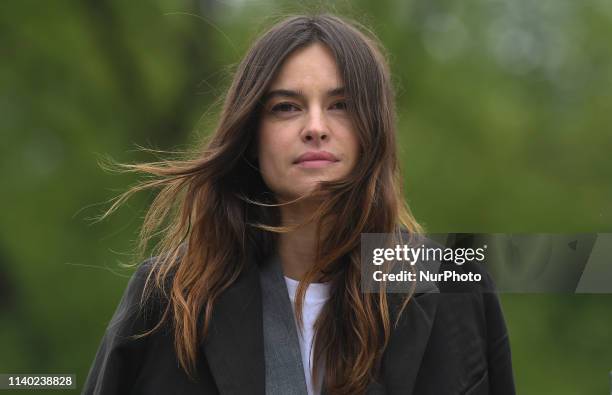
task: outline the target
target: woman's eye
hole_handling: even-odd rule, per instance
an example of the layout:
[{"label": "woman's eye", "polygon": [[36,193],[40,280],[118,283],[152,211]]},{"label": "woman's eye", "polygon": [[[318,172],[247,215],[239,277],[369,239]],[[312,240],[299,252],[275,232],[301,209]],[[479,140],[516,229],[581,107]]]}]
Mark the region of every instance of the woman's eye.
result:
[{"label": "woman's eye", "polygon": [[290,103],[280,103],[272,107],[272,112],[293,112],[300,109],[296,107],[296,106]]},{"label": "woman's eye", "polygon": [[333,110],[334,109],[346,110],[346,102],[344,101],[339,101],[341,102],[334,103],[332,106]]}]

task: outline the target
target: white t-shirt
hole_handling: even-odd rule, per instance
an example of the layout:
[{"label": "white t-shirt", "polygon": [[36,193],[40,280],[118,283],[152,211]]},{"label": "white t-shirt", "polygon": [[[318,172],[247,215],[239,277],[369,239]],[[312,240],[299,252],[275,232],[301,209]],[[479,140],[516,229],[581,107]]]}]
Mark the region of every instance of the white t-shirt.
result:
[{"label": "white t-shirt", "polygon": [[[304,333],[300,331],[296,320],[296,328],[298,328],[298,335],[308,393],[310,395],[316,395],[320,394],[320,385],[315,387],[312,381],[312,359],[311,350],[314,332],[314,324],[324,304],[329,297],[330,287],[330,283],[311,283],[306,291],[303,307],[303,315]],[[295,297],[299,281],[284,276],[292,306],[295,320]]]}]

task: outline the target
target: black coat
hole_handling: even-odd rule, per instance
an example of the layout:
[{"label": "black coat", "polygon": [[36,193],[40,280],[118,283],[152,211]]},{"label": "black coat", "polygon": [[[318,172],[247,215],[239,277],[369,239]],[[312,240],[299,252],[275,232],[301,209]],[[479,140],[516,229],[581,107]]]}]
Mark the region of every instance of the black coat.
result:
[{"label": "black coat", "polygon": [[[146,261],[132,277],[105,334],[90,371],[83,394],[265,394],[265,370],[262,324],[262,298],[257,266],[252,260],[238,280],[220,296],[214,310],[209,335],[201,346],[197,367],[198,381],[190,381],[178,363],[170,330],[164,329],[144,338],[132,340],[128,336],[152,327],[156,323],[162,304],[158,298],[151,299],[146,310],[138,311],[138,304],[144,281],[151,265]],[[473,395],[488,394],[499,395],[515,393],[508,336],[499,302],[496,293],[465,289],[452,293],[439,283],[441,293],[423,293],[414,295],[401,318],[400,324],[393,332],[383,358],[381,382],[372,382],[366,394],[393,394],[441,395],[460,394]],[[492,287],[489,278],[484,272],[484,287]],[[466,264],[456,270],[468,270]]]}]

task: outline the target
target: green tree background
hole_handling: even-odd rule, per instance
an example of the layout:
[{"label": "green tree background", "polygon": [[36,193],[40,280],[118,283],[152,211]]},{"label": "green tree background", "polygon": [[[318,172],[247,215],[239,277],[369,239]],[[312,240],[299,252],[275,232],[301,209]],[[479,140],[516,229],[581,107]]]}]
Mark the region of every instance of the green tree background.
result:
[{"label": "green tree background", "polygon": [[[106,326],[131,274],[118,265],[131,262],[137,230],[151,196],[138,196],[108,220],[94,224],[91,219],[108,207],[107,201],[136,181],[132,176],[106,173],[97,164],[106,155],[122,163],[156,159],[135,150],[139,146],[162,149],[184,149],[209,132],[234,67],[254,37],[277,16],[310,9],[314,6],[276,1],[173,1],[123,2],[115,0],[51,2],[7,1],[0,3],[0,164],[2,171],[0,238],[0,373],[75,373],[80,390]],[[358,20],[373,28],[387,48],[397,88],[402,163],[408,200],[418,220],[431,232],[610,232],[612,221],[612,49],[612,2],[605,0],[487,0],[451,1],[403,0],[370,2],[361,0],[314,4]],[[609,390],[608,374],[612,367],[612,295],[501,295],[512,344],[518,394],[602,394]]]}]

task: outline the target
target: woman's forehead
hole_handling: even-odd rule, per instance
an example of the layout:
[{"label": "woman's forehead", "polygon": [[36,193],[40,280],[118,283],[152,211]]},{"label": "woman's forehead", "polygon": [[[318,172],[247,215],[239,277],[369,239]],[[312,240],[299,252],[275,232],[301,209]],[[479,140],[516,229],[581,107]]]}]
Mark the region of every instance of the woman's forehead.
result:
[{"label": "woman's forehead", "polygon": [[342,87],[342,79],[334,57],[331,51],[325,45],[318,43],[314,43],[304,48],[298,49],[286,58],[269,88],[270,91],[281,89],[304,92],[314,88],[319,90],[330,91]]}]

